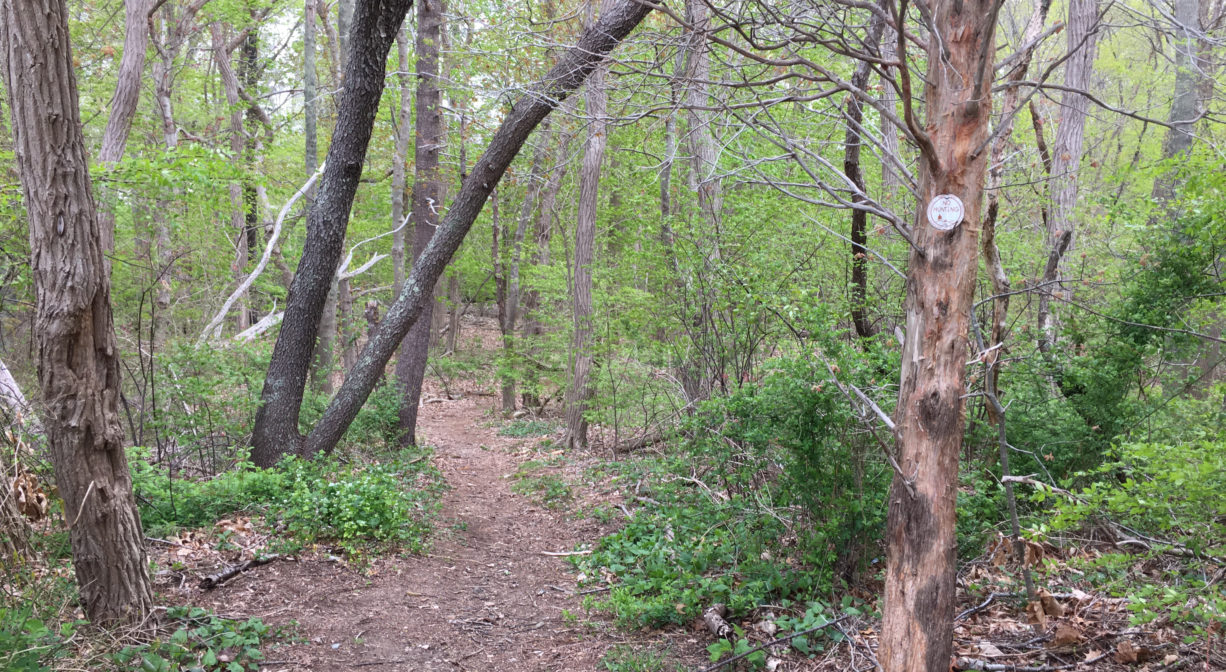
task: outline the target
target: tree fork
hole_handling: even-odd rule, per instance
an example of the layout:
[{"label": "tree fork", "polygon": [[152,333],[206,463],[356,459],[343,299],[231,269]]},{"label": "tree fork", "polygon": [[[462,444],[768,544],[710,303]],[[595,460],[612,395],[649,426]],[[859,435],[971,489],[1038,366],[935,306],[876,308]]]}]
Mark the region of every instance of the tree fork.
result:
[{"label": "tree fork", "polygon": [[355,366],[306,441],[303,452],[308,455],[333,449],[367,398],[399,342],[422,313],[425,303],[432,300],[433,286],[462,241],[505,171],[533,130],[548,114],[580,86],[611,50],[635,28],[652,10],[653,6],[638,0],[623,0],[581,36],[579,40],[546,75],[518,101],[494,135],[486,151],[474,167],[430,243],[416,261],[401,293],[389,310],[379,330],[359,356]]},{"label": "tree fork", "polygon": [[268,369],[253,430],[251,459],[256,466],[271,467],[285,454],[296,451],[302,440],[298,427],[301,404],[322,313],[343,247],[349,214],[358,184],[384,84],[387,55],[413,0],[362,1],[357,8],[353,26],[352,53],[346,64],[345,80],[336,126],[325,162],[326,167],[316,201],[308,216],[306,245],[289,291],[284,317]]}]

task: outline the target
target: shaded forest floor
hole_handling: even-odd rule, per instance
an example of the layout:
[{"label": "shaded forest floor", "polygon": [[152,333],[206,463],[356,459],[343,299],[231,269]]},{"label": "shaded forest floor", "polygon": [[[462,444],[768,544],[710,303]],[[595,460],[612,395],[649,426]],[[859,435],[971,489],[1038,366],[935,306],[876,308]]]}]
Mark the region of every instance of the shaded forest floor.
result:
[{"label": "shaded forest floor", "polygon": [[[283,634],[264,648],[263,670],[271,672],[353,670],[611,670],[615,672],[697,670],[710,663],[706,647],[716,641],[700,620],[663,629],[619,629],[603,612],[587,610],[585,602],[601,598],[619,579],[610,572],[584,582],[567,559],[620,528],[634,512],[636,498],[613,479],[592,476],[610,457],[598,449],[586,454],[564,454],[556,448],[557,418],[509,420],[497,413],[491,366],[481,366],[473,376],[442,381],[438,375],[428,377],[418,436],[435,450],[431,458],[447,483],[430,547],[423,555],[387,554],[343,558],[320,546],[245,571],[212,591],[198,588],[199,579],[275,545],[277,533],[248,518],[223,519],[213,528],[154,543],[150,551],[158,567],[159,601],[203,606],[229,619],[258,618]],[[1087,557],[1097,552],[1090,542],[1070,549],[1032,543],[1032,550],[1048,557],[1042,584],[1050,589],[1041,603],[1027,607],[1017,579],[1003,567],[1004,546],[961,568],[956,638],[957,668],[1008,671],[1226,669],[1218,637],[1189,642],[1177,628],[1159,623],[1137,628],[1129,624],[1129,599],[1070,567],[1075,554]],[[871,581],[855,591],[866,612],[839,622],[837,637],[824,640],[826,649],[809,658],[783,644],[767,651],[753,668],[779,672],[830,670],[863,672],[874,668],[879,624],[869,613],[881,586]],[[750,646],[766,643],[779,633],[773,622],[788,608],[767,605],[733,620]],[[481,352],[487,364],[499,342],[492,319],[467,318],[461,338],[466,350]]]}]

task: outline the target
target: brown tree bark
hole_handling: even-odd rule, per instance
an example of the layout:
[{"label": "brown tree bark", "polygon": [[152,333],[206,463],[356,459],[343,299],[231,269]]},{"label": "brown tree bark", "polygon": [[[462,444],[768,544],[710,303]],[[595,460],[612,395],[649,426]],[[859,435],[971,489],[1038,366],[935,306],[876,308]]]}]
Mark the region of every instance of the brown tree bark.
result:
[{"label": "brown tree bark", "polygon": [[[587,402],[592,394],[590,376],[594,361],[593,340],[592,271],[600,174],[607,141],[608,122],[605,77],[608,71],[608,64],[600,64],[593,72],[587,81],[586,100],[586,116],[588,120],[588,137],[580,169],[580,188],[577,209],[573,273],[571,285],[573,308],[573,333],[570,356],[571,360],[570,379],[566,396],[566,430],[565,447],[570,448],[586,448],[588,442]],[[587,29],[595,25],[596,0],[588,0]],[[602,15],[612,10],[613,0],[601,0],[600,11]]]},{"label": "brown tree bark", "polygon": [[[415,108],[415,169],[411,217],[415,228],[413,256],[414,262],[421,255],[435,234],[443,207],[440,155],[444,142],[444,124],[439,77],[439,60],[445,8],[442,0],[417,0],[417,84]],[[435,308],[433,283],[430,287],[431,300],[427,303],[420,318],[409,331],[400,348],[395,371],[401,397],[401,405],[399,413],[401,440],[404,445],[416,445],[416,423],[423,380],[428,360],[432,329],[432,315]]]},{"label": "brown tree bark", "polygon": [[391,0],[381,3],[363,2],[358,6],[354,22],[354,52],[348,64],[338,117],[316,203],[309,212],[307,238],[287,301],[285,314],[266,376],[252,437],[252,462],[260,467],[272,466],[286,453],[294,452],[301,443],[298,422],[307,375],[323,309],[342,253],[349,212],[355,195],[383,86],[388,52],[410,5],[410,0]]},{"label": "brown tree bark", "polygon": [[613,48],[633,30],[652,10],[652,6],[632,0],[621,0],[613,10],[603,15],[595,26],[585,31],[578,41],[539,82],[531,86],[512,108],[491,139],[486,151],[473,168],[426,250],[418,258],[401,294],[390,308],[380,328],[360,355],[355,366],[306,441],[303,452],[309,455],[334,448],[373,389],[383,368],[402,339],[432,299],[432,288],[476,219],[490,194],[535,127],[558,105],[580,86]]},{"label": "brown tree bark", "polygon": [[[915,221],[904,310],[906,325],[896,422],[898,470],[890,490],[886,540],[888,556],[879,660],[885,672],[948,672],[953,651],[956,562],[955,513],[959,457],[965,421],[964,400],[969,325],[976,274],[984,178],[988,161],[987,152],[975,152],[987,139],[991,109],[991,79],[998,0],[932,4],[932,27],[939,34],[929,36],[925,85],[926,127],[921,129],[910,106],[910,73],[906,71],[906,42],[901,38],[896,46],[904,68],[901,72],[906,121],[920,148],[920,210]],[[960,197],[965,209],[963,222],[947,232],[930,225],[924,212],[931,200],[942,193]]]},{"label": "brown tree bark", "polygon": [[133,496],[118,410],[120,371],[110,303],[110,285],[81,126],[66,8],[64,0],[3,0],[0,4],[0,33],[7,66],[5,74],[16,137],[16,149],[30,224],[31,257],[36,299],[36,329],[40,388],[47,411],[43,419],[59,493],[63,500],[81,599],[87,617],[99,623],[143,623],[147,618],[153,602],[139,517]]}]

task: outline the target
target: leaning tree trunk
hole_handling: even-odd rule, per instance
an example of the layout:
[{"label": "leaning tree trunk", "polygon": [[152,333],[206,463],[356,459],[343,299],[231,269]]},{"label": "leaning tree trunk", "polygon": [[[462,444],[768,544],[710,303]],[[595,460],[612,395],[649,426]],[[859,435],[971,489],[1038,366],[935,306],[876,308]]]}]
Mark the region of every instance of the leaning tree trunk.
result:
[{"label": "leaning tree trunk", "polygon": [[342,253],[349,212],[357,189],[383,86],[387,55],[412,0],[390,0],[378,5],[364,1],[358,8],[352,29],[354,50],[346,65],[345,86],[317,200],[308,215],[307,241],[290,289],[283,320],[266,376],[253,431],[251,459],[256,466],[269,467],[301,445],[298,423],[307,375],[323,309]]},{"label": "leaning tree trunk", "polygon": [[[997,0],[969,0],[933,5],[932,25],[939,34],[928,37],[928,67],[925,90],[927,129],[916,123],[909,99],[904,99],[906,122],[920,146],[920,210],[915,221],[905,304],[906,327],[896,419],[897,470],[890,490],[886,540],[888,556],[879,660],[885,672],[948,672],[951,660],[957,565],[955,519],[959,456],[965,421],[964,397],[969,323],[977,269],[977,252],[984,179],[989,155],[980,148],[988,136],[991,107],[991,80]],[[961,223],[946,231],[931,225],[924,211],[938,194],[959,197],[966,208]],[[910,97],[905,41],[898,42],[904,96]]]},{"label": "leaning tree trunk", "polygon": [[66,8],[64,0],[3,0],[0,5],[0,29],[18,158],[30,225],[31,260],[36,296],[36,327],[40,389],[47,409],[43,419],[57,486],[64,505],[81,599],[87,617],[98,623],[144,623],[153,601],[139,517],[134,501],[118,409],[120,390],[119,360],[110,304],[110,286],[81,127]]},{"label": "leaning tree trunk", "polygon": [[[595,69],[587,82],[586,113],[589,123],[589,134],[580,169],[580,189],[577,211],[572,289],[573,311],[573,330],[570,379],[566,397],[566,448],[586,448],[588,427],[585,413],[592,390],[590,378],[594,361],[593,344],[592,271],[600,173],[607,140],[608,121],[606,117],[607,95],[603,84],[609,67],[604,63]],[[588,0],[589,28],[594,25],[595,0]],[[601,14],[611,11],[610,0],[601,2]]]},{"label": "leaning tree trunk", "polygon": [[[415,261],[427,247],[438,225],[442,203],[442,177],[440,169],[440,154],[443,144],[443,113],[439,80],[439,59],[445,8],[442,0],[418,0],[416,49],[418,82],[415,111],[415,176],[410,217],[415,227],[413,257]],[[416,445],[416,423],[425,371],[428,361],[435,301],[431,300],[424,308],[422,317],[410,330],[400,348],[395,370],[401,398],[399,415],[401,438],[403,445]],[[430,288],[433,297],[433,283]]]},{"label": "leaning tree trunk", "polygon": [[1061,98],[1059,122],[1052,149],[1051,216],[1048,221],[1047,244],[1049,262],[1042,278],[1037,318],[1040,332],[1038,346],[1043,353],[1049,352],[1057,337],[1056,317],[1051,304],[1053,297],[1068,292],[1064,285],[1064,257],[1071,246],[1075,224],[1074,216],[1078,197],[1080,164],[1083,153],[1084,130],[1090,102],[1081,92],[1088,89],[1097,47],[1098,0],[1070,0],[1068,12],[1067,44],[1071,54],[1065,64],[1064,91]]},{"label": "leaning tree trunk", "polygon": [[421,315],[427,302],[432,301],[433,287],[479,214],[490,194],[534,128],[558,105],[583,83],[609,52],[651,12],[651,5],[633,0],[621,0],[612,11],[604,13],[597,24],[583,33],[579,40],[545,76],[517,101],[493,136],[486,151],[473,168],[427,248],[417,259],[403,290],[388,312],[378,331],[360,354],[357,363],[306,441],[303,452],[308,455],[334,448],[375,386],[384,367],[401,340]]}]

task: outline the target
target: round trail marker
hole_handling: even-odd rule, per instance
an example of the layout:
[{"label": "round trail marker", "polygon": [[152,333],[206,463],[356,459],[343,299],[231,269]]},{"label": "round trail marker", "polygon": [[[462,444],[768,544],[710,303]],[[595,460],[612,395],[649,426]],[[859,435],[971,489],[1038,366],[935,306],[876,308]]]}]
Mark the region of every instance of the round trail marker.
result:
[{"label": "round trail marker", "polygon": [[963,203],[955,194],[942,194],[934,197],[927,206],[927,220],[935,228],[942,231],[948,231],[953,229],[963,220],[965,212]]}]

